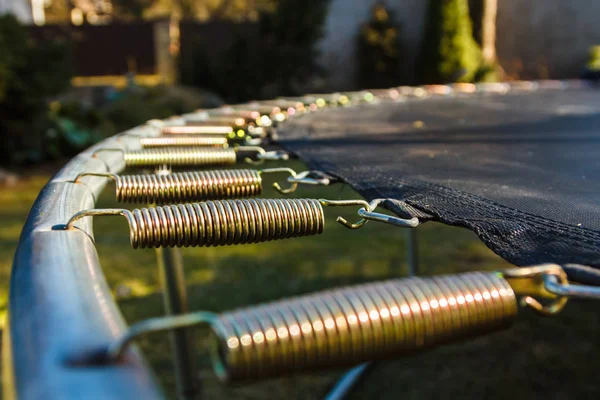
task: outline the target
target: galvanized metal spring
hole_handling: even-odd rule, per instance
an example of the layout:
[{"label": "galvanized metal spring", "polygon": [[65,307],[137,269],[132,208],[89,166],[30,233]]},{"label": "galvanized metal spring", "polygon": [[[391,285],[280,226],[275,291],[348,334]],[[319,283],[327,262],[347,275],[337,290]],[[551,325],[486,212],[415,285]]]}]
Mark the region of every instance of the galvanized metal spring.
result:
[{"label": "galvanized metal spring", "polygon": [[447,342],[500,329],[508,325],[517,313],[517,304],[513,290],[505,280],[493,273],[468,273],[460,275],[422,279],[416,278],[376,283],[305,296],[223,314],[213,324],[215,344],[213,348],[214,364],[219,377],[224,380],[242,380],[271,377],[289,373],[328,367],[352,365],[369,360],[388,359]]},{"label": "galvanized metal spring", "polygon": [[280,239],[320,234],[323,230],[324,224],[323,210],[319,201],[314,199],[238,199],[234,200],[209,201],[200,203],[184,204],[129,210],[86,210],[75,215],[65,227],[71,230],[75,221],[85,216],[102,215],[121,215],[126,217],[129,223],[132,248],[185,247],[195,246],[202,247],[255,243]]},{"label": "galvanized metal spring", "polygon": [[73,229],[77,221],[85,217],[94,216],[124,216],[129,222],[131,243],[133,248],[160,247],[212,246],[253,243],[277,239],[319,234],[323,232],[324,220],[322,207],[359,206],[358,214],[361,218],[357,223],[351,223],[341,217],[337,217],[337,222],[350,229],[359,229],[369,221],[375,221],[412,229],[420,224],[417,218],[405,219],[375,212],[378,202],[367,203],[363,200],[287,199],[238,199],[236,200],[221,200],[133,210],[121,209],[93,209],[80,211],[72,216],[63,228],[67,230]]},{"label": "galvanized metal spring", "polygon": [[132,340],[144,334],[208,323],[212,329],[211,353],[216,374],[224,381],[233,381],[267,378],[294,372],[311,371],[321,368],[348,366],[366,361],[390,359],[442,344],[487,333],[507,327],[518,313],[515,291],[501,273],[476,272],[464,274],[423,278],[400,279],[331,290],[220,314],[201,312],[174,317],[165,317],[144,321],[133,326],[122,336],[105,348],[102,359],[117,360]]},{"label": "galvanized metal spring", "polygon": [[[243,380],[272,377],[293,372],[357,364],[363,361],[390,359],[438,345],[487,333],[508,326],[517,314],[517,295],[521,304],[532,307],[541,315],[554,315],[561,311],[569,298],[600,299],[600,287],[570,284],[561,265],[545,264],[536,266],[493,272],[479,272],[427,278],[414,278],[379,282],[328,291],[220,314],[204,311],[175,316],[153,318],[135,324],[114,341],[87,355],[78,354],[72,357],[80,362],[116,362],[123,356],[129,344],[146,334],[204,325],[212,327],[211,353],[214,367],[218,377],[225,381]],[[542,305],[531,296],[553,301]]]},{"label": "galvanized metal spring", "polygon": [[248,119],[241,116],[236,116],[218,115],[212,116],[207,114],[205,118],[186,118],[186,125],[197,126],[207,125],[216,126],[220,125],[229,126],[235,126],[240,127],[255,123],[253,119]]},{"label": "galvanized metal spring", "polygon": [[124,152],[124,160],[127,167],[148,167],[164,165],[179,166],[220,165],[235,164],[237,159],[235,150],[231,148],[216,149],[214,148],[158,148],[156,149],[146,149],[139,151],[132,151]]},{"label": "galvanized metal spring", "polygon": [[[94,176],[108,178],[115,181],[117,202],[153,204],[169,204],[190,201],[200,201],[257,196],[262,192],[262,175],[266,174],[283,173],[288,174],[290,179],[294,179],[299,175],[293,170],[289,168],[273,168],[260,170],[243,169],[191,171],[161,174],[120,175],[101,173],[82,173],[76,177],[75,182],[86,176]],[[277,183],[272,184],[280,193],[289,194],[296,190],[298,183],[291,181],[288,188],[283,188]],[[330,181],[326,181],[320,184],[327,185]],[[299,184],[306,180],[300,179]]]},{"label": "galvanized metal spring", "polygon": [[174,173],[167,175],[157,175],[151,174],[137,175],[115,176],[117,201],[150,204],[167,204],[177,202],[196,201],[257,196],[262,192],[262,179],[259,171],[246,169],[233,170],[194,171]]},{"label": "galvanized metal spring", "polygon": [[119,152],[123,154],[126,167],[154,167],[166,165],[178,167],[193,166],[224,165],[231,165],[237,163],[237,152],[250,153],[255,153],[257,158],[257,162],[247,157],[244,160],[249,163],[259,164],[266,160],[286,160],[290,157],[287,153],[275,151],[267,152],[262,147],[252,146],[241,146],[234,148],[212,148],[202,147],[192,148],[188,147],[178,148],[153,148],[134,151],[126,151],[122,149],[114,149],[110,148],[100,149],[93,153],[94,156],[101,152]]},{"label": "galvanized metal spring", "polygon": [[226,125],[178,125],[176,126],[166,126],[161,129],[161,133],[164,135],[206,135],[217,136],[217,135],[226,137],[235,132],[236,128],[232,126]]},{"label": "galvanized metal spring", "polygon": [[226,136],[181,136],[169,136],[147,137],[141,138],[140,141],[142,148],[152,148],[175,147],[219,147],[224,148],[228,147],[228,141]]}]

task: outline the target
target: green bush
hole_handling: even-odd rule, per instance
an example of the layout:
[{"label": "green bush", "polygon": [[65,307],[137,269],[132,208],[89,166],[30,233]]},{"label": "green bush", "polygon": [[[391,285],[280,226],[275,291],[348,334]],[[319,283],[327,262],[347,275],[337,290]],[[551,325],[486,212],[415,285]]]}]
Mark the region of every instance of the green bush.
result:
[{"label": "green bush", "polygon": [[393,17],[382,3],[377,3],[372,10],[372,17],[370,21],[362,27],[358,37],[358,60],[359,64],[358,77],[358,86],[364,88],[383,88],[398,85],[401,78],[400,73],[400,45],[398,35],[399,28],[393,22]]},{"label": "green bush", "polygon": [[162,119],[172,116],[190,112],[200,108],[216,107],[222,104],[221,100],[215,96],[208,93],[204,93],[194,89],[176,86],[172,87],[160,86],[150,88],[138,87],[118,93],[117,98],[100,109],[100,117],[111,125],[111,129],[105,129],[109,135],[124,131],[146,122],[151,119]]},{"label": "green bush", "polygon": [[0,16],[0,132],[2,139],[2,146],[0,150],[0,164],[11,166],[28,162],[42,161],[45,157],[46,134],[53,124],[49,116],[49,99],[69,87],[71,72],[68,47],[64,43],[54,42],[39,44],[29,38],[26,29],[11,15]]},{"label": "green bush", "polygon": [[225,51],[220,59],[214,60],[209,59],[201,47],[189,51],[191,55],[183,54],[180,64],[180,76],[183,84],[204,88],[219,94],[228,102],[237,102],[286,95],[297,95],[303,92],[312,78],[325,72],[318,65],[318,42],[322,38],[325,19],[327,15],[329,0],[307,0],[303,2],[292,0],[279,0],[275,12],[263,13],[260,17],[256,35],[237,36],[230,48]]},{"label": "green bush", "polygon": [[481,63],[481,52],[472,34],[472,25],[469,14],[468,0],[430,0],[427,16],[425,34],[423,44],[419,71],[422,83],[436,84],[440,83],[473,81]]}]

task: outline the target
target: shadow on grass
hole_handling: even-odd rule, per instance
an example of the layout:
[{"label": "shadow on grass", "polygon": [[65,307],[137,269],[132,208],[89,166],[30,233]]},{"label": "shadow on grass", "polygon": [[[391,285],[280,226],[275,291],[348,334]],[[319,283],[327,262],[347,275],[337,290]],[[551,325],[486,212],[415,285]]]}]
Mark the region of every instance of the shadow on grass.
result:
[{"label": "shadow on grass", "polygon": [[[595,398],[600,389],[595,373],[600,367],[595,351],[600,344],[600,316],[592,303],[574,302],[557,318],[544,319],[525,311],[512,329],[463,344],[444,347],[421,355],[381,364],[355,391],[352,398],[505,398]],[[255,245],[183,250],[191,310],[222,311],[343,285],[402,276],[406,270],[404,258],[404,231],[393,227],[372,223],[357,231],[349,231],[333,222],[338,214],[351,218],[355,217],[355,209],[326,209],[326,230],[322,236],[272,242]],[[135,286],[133,293],[141,296],[118,301],[126,318],[130,323],[162,314],[163,309],[154,250],[132,250],[128,243],[128,230],[125,221],[112,218],[98,218],[94,221],[97,246],[106,278],[113,289],[120,285]],[[493,254],[470,231],[429,223],[418,228],[421,273],[425,275],[475,270],[504,268],[509,265]],[[309,374],[235,387],[220,385],[210,370],[206,350],[207,328],[196,331],[198,358],[205,398],[286,398],[309,399],[322,397],[344,371]],[[20,228],[30,206],[47,178],[36,178],[9,192],[0,192],[0,237],[0,311],[5,298],[11,262]],[[167,335],[144,337],[139,343],[170,398],[174,392],[174,378]],[[347,189],[333,188],[302,188],[295,197],[357,198],[356,194]],[[98,202],[98,207],[114,207],[114,188],[109,186]],[[267,188],[262,197],[276,197],[272,190]],[[292,167],[302,170],[303,165],[293,162]]]}]

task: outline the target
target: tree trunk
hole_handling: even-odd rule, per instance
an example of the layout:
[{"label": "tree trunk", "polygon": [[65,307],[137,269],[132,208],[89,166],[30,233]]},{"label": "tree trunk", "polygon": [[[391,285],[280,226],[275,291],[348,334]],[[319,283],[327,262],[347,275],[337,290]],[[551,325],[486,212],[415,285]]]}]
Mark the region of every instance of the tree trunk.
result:
[{"label": "tree trunk", "polygon": [[497,5],[497,0],[483,0],[482,14],[481,37],[482,56],[484,63],[490,65],[496,63],[497,58],[496,53],[496,27]]}]

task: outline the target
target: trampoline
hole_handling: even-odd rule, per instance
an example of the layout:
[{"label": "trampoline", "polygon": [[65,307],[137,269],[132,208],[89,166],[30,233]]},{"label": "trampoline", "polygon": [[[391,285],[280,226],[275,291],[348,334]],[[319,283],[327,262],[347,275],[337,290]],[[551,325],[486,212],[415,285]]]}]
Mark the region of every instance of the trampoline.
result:
[{"label": "trampoline", "polygon": [[[212,361],[217,377],[226,382],[247,382],[327,368],[355,366],[365,362],[394,358],[509,327],[521,305],[548,316],[562,311],[569,298],[600,298],[600,159],[600,92],[583,81],[541,81],[472,85],[444,85],[307,96],[205,110],[163,121],[152,121],[91,147],[68,163],[42,190],[23,229],[12,269],[8,324],[3,341],[7,394],[16,398],[162,398],[162,394],[134,341],[144,334],[165,331],[171,335],[180,394],[194,377],[189,364],[189,329],[201,323],[212,327]],[[222,313],[187,312],[177,247],[239,245],[318,234],[327,229],[323,222],[336,217],[336,207],[358,208],[356,220],[337,220],[351,231],[368,223],[383,223],[410,230],[430,220],[471,229],[494,252],[521,269],[420,278],[414,277],[341,288]],[[91,216],[114,216],[127,219],[132,248],[162,248],[159,265],[166,278],[164,293],[167,315],[126,326],[106,283],[94,244]],[[365,198],[348,201],[293,197],[297,185],[332,185],[344,181]],[[116,199],[153,205],[137,209],[95,209],[95,201],[110,179],[117,183]],[[265,172],[280,175],[279,191],[291,197],[283,199],[259,199]],[[308,172],[269,166],[269,162],[296,156],[308,164]],[[123,176],[124,168],[152,168]],[[235,118],[236,128],[224,120],[224,116]],[[344,393],[349,385],[342,382],[338,393]],[[353,369],[348,382],[361,374]]]}]

